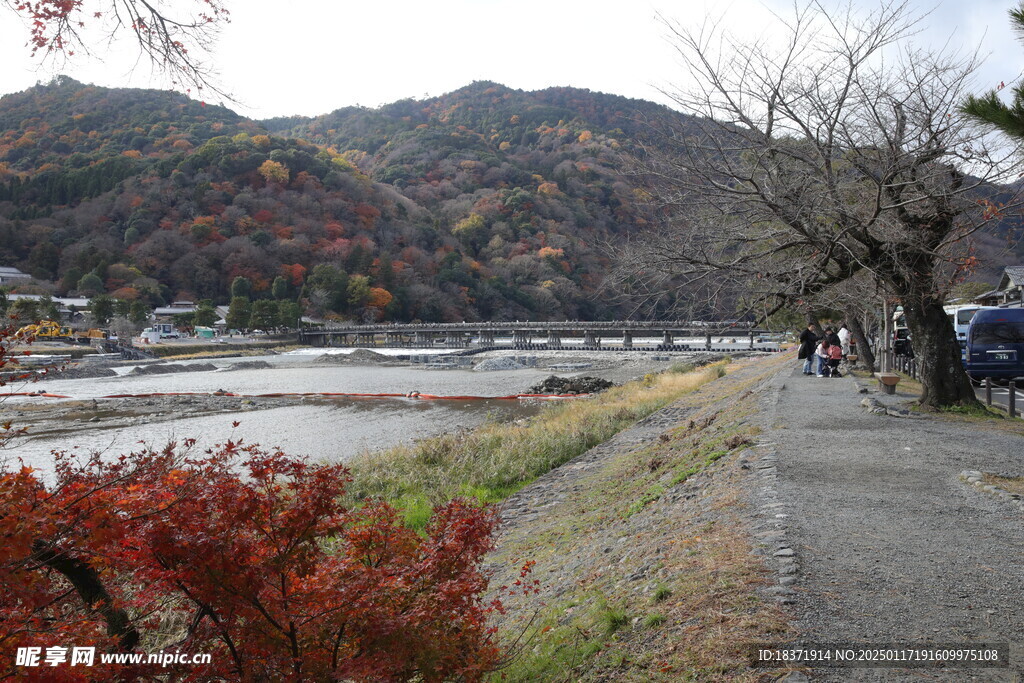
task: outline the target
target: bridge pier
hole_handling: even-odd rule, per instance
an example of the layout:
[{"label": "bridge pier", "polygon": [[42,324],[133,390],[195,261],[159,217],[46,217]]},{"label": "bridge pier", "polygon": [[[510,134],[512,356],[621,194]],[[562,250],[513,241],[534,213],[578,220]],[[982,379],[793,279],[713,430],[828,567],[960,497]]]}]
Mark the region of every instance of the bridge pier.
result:
[{"label": "bridge pier", "polygon": [[465,345],[465,338],[461,332],[453,332],[455,331],[446,333],[445,342],[445,346],[449,348],[463,348]]},{"label": "bridge pier", "polygon": [[670,346],[674,344],[673,334],[669,331],[663,331],[663,341],[662,343],[666,346]]},{"label": "bridge pier", "polygon": [[622,345],[623,349],[633,349],[633,343],[632,336],[631,332],[625,331],[624,330],[623,335]]},{"label": "bridge pier", "polygon": [[433,346],[433,333],[424,331],[416,331],[414,335],[414,342],[417,347],[429,347]]},{"label": "bridge pier", "polygon": [[514,330],[512,340],[514,348],[518,345],[524,345],[530,343],[530,335],[528,331],[518,330]]},{"label": "bridge pier", "polygon": [[481,330],[478,335],[478,344],[481,346],[493,346],[495,343],[494,332],[490,330]]},{"label": "bridge pier", "polygon": [[376,346],[376,335],[373,333],[366,333],[357,335],[357,346]]},{"label": "bridge pier", "polygon": [[561,348],[560,332],[555,330],[551,330],[548,334],[547,339],[547,346],[550,348]]},{"label": "bridge pier", "polygon": [[405,346],[403,336],[399,333],[394,333],[388,332],[385,336],[385,346],[394,347],[398,347]]},{"label": "bridge pier", "polygon": [[600,347],[600,338],[597,337],[594,332],[590,330],[586,330],[584,340],[584,346],[589,347]]},{"label": "bridge pier", "polygon": [[710,333],[707,333],[706,336],[705,346],[705,350],[710,351],[711,349],[712,342],[712,338]]}]

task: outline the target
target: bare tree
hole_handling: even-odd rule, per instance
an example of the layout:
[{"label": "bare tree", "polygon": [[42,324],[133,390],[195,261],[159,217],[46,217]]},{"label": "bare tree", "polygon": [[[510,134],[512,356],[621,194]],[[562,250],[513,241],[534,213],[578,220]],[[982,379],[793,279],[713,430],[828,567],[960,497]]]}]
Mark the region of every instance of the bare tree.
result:
[{"label": "bare tree", "polygon": [[840,312],[850,332],[857,349],[857,365],[866,370],[875,371],[875,351],[870,342],[870,330],[878,325],[878,306],[885,294],[881,286],[865,269],[850,278],[821,292],[813,297],[812,301],[816,306]]},{"label": "bare tree", "polygon": [[920,364],[924,388],[921,404],[936,407],[977,401],[960,363],[960,351],[943,308],[943,293],[956,271],[971,262],[957,247],[988,218],[973,192],[1002,168],[958,107],[969,89],[974,59],[921,52],[906,42],[916,24],[905,2],[888,0],[867,16],[830,14],[817,3],[794,9],[793,17],[765,34],[786,37],[782,43],[738,41],[712,22],[693,29],[664,21],[694,85],[667,93],[689,117],[647,149],[637,165],[665,219],[663,227],[628,247],[622,261],[637,280],[671,276],[675,287],[685,290],[699,282],[718,281],[721,287],[740,291],[764,313],[812,297],[864,270],[902,301]]},{"label": "bare tree", "polygon": [[6,5],[26,21],[32,55],[59,61],[71,59],[78,52],[87,55],[94,54],[101,44],[109,44],[123,34],[131,35],[137,45],[140,57],[151,64],[154,70],[168,77],[173,85],[188,90],[209,91],[230,99],[229,95],[216,85],[214,69],[204,58],[215,43],[221,26],[229,21],[229,13],[222,0],[192,0],[172,6],[164,0],[2,0]]}]

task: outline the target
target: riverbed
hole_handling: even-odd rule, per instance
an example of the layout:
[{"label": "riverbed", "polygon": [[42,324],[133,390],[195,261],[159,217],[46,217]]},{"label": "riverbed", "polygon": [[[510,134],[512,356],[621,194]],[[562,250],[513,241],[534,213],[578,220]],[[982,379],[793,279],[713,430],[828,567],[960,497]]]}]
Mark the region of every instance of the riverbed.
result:
[{"label": "riverbed", "polygon": [[[555,351],[532,353],[525,360],[534,367],[486,372],[464,369],[436,370],[387,356],[368,364],[347,363],[345,358],[324,358],[323,350],[302,350],[286,354],[227,359],[168,362],[182,369],[209,368],[172,374],[131,374],[136,365],[116,364],[117,376],[86,379],[52,379],[15,390],[41,390],[69,398],[8,397],[0,406],[0,418],[29,428],[28,435],[19,439],[2,455],[20,460],[46,475],[52,472],[54,450],[73,450],[79,453],[99,452],[110,458],[147,446],[160,447],[170,441],[197,440],[197,448],[208,448],[229,439],[283,448],[287,453],[324,462],[342,462],[361,452],[377,450],[446,432],[473,428],[490,420],[503,421],[527,418],[542,409],[542,401],[497,399],[522,392],[548,376],[598,375],[619,382],[687,360],[691,354],[653,354],[641,352],[608,352],[595,357]],[[320,394],[398,394],[402,397],[315,397]],[[471,396],[479,398],[455,400],[423,400],[416,393],[443,396]],[[518,354],[495,352],[473,358],[478,363],[485,359]],[[567,373],[555,370],[567,362],[577,367]],[[128,393],[138,398],[107,398]],[[260,394],[286,394],[262,399]]]}]

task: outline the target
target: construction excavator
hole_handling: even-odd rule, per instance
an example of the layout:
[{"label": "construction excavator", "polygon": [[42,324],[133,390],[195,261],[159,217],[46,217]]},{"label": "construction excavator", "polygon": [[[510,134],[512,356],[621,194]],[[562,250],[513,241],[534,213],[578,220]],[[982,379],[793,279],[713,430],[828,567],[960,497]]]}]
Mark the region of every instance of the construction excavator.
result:
[{"label": "construction excavator", "polygon": [[32,338],[38,341],[60,341],[71,343],[75,341],[75,337],[71,328],[63,326],[56,322],[51,320],[43,320],[38,323],[24,326],[17,330],[14,336],[18,339]]}]

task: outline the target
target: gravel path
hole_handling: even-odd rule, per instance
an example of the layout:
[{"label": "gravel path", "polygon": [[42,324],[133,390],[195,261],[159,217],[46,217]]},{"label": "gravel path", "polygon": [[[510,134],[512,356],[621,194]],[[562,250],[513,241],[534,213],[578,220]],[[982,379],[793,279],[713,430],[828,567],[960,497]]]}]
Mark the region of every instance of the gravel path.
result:
[{"label": "gravel path", "polygon": [[[777,376],[765,403],[763,440],[777,455],[776,492],[799,569],[790,599],[804,642],[1011,642],[1011,669],[909,670],[816,668],[809,672],[812,680],[917,681],[1019,681],[1024,670],[1024,514],[1018,506],[965,484],[958,475],[965,470],[1024,475],[1024,438],[1016,434],[925,416],[901,417],[873,414],[861,406],[861,387],[872,387],[866,380],[805,378],[796,367]],[[871,396],[895,406],[894,397],[883,397],[870,388]]]}]

